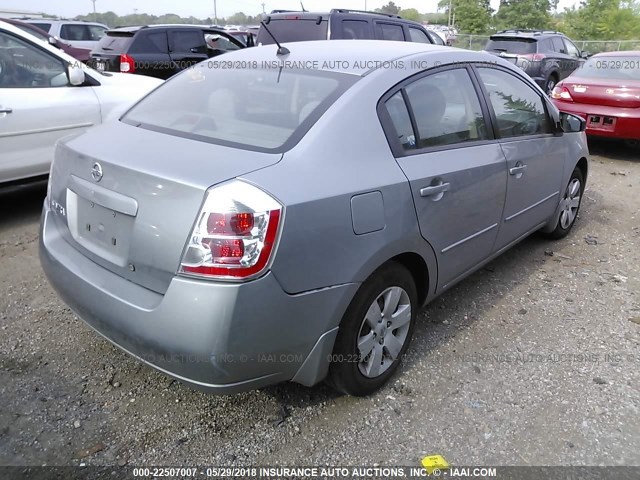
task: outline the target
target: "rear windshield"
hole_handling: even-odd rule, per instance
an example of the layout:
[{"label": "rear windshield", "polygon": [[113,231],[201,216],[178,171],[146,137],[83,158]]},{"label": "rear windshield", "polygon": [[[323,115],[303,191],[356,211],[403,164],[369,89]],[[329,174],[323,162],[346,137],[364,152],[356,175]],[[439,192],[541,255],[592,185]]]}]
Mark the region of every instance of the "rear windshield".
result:
[{"label": "rear windshield", "polygon": [[576,76],[591,78],[600,78],[620,80],[640,80],[640,56],[635,57],[613,56],[605,56],[603,57],[593,57],[587,60],[579,70],[575,72]]},{"label": "rear windshield", "polygon": [[490,51],[501,52],[516,54],[528,54],[536,52],[536,41],[528,39],[504,38],[495,38],[489,40],[484,50]]},{"label": "rear windshield", "polygon": [[[316,40],[326,40],[328,31],[328,20],[322,20],[319,25],[316,19],[288,19],[272,19],[266,26],[279,43]],[[266,45],[275,43],[272,38],[263,27],[259,30],[257,43]]]},{"label": "rear windshield", "polygon": [[207,142],[264,152],[284,152],[296,144],[329,106],[357,80],[358,76],[313,70],[272,68],[266,69],[229,69],[215,68],[216,61],[206,61],[177,75],[131,109],[122,119],[125,123],[169,134]]},{"label": "rear windshield", "polygon": [[112,53],[118,53],[125,52],[133,38],[133,33],[118,33],[108,32],[99,42],[95,49],[97,51],[102,51]]}]

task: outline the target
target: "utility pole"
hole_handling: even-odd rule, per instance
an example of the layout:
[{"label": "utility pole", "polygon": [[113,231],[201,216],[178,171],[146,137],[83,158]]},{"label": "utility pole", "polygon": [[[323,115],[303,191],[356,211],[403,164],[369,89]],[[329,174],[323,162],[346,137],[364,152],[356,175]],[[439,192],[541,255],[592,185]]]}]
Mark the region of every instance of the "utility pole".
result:
[{"label": "utility pole", "polygon": [[94,21],[97,21],[96,3],[96,1],[98,0],[91,0],[93,5],[93,15]]},{"label": "utility pole", "polygon": [[452,25],[452,0],[449,0],[448,19],[448,26],[451,27]]},{"label": "utility pole", "polygon": [[265,8],[266,4],[264,2],[260,5],[262,5],[263,14],[266,14]]},{"label": "utility pole", "polygon": [[217,15],[217,0],[214,0],[214,23],[216,26],[218,22]]}]

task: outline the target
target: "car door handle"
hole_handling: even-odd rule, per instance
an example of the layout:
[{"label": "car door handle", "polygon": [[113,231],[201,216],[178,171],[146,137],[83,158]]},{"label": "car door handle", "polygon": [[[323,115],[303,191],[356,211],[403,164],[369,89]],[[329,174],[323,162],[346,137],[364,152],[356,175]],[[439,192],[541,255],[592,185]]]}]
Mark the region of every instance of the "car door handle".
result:
[{"label": "car door handle", "polygon": [[13,112],[12,108],[6,108],[0,107],[0,114],[4,113],[5,114],[9,114]]},{"label": "car door handle", "polygon": [[518,165],[520,166],[516,166],[509,169],[509,174],[512,175],[516,175],[522,173],[527,167],[527,165]]},{"label": "car door handle", "polygon": [[446,182],[448,183],[443,183],[439,185],[432,186],[426,187],[420,189],[420,193],[421,197],[426,197],[440,194],[445,192],[450,189],[450,183]]}]

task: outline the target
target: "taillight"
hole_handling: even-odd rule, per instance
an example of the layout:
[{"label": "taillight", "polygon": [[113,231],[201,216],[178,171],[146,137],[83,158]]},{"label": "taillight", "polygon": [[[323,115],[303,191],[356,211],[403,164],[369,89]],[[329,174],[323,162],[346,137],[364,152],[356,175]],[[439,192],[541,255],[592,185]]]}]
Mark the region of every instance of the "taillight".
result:
[{"label": "taillight", "polygon": [[521,58],[523,58],[530,61],[537,62],[541,61],[546,57],[545,54],[537,53],[535,54],[531,54],[521,55]]},{"label": "taillight", "polygon": [[120,72],[125,73],[135,73],[135,60],[130,56],[126,54],[122,54],[120,57]]},{"label": "taillight", "polygon": [[226,279],[248,279],[259,275],[266,270],[274,253],[280,227],[283,217],[283,206],[267,193],[252,185],[242,181],[235,180],[207,190],[205,201],[189,239],[180,267],[180,272],[209,278]]},{"label": "taillight", "polygon": [[573,101],[569,89],[563,86],[559,85],[554,88],[551,93],[551,98],[556,99],[568,101]]}]

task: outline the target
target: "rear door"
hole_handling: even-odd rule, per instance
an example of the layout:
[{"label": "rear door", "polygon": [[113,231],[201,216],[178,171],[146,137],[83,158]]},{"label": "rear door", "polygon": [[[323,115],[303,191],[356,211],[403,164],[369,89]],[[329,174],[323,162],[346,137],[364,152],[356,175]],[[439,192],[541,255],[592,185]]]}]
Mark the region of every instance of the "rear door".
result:
[{"label": "rear door", "polygon": [[176,73],[209,58],[204,33],[201,29],[191,28],[178,28],[168,30],[169,51],[173,72]]},{"label": "rear door", "polygon": [[490,113],[505,157],[508,176],[505,208],[496,245],[496,251],[527,234],[550,218],[558,205],[565,158],[568,154],[566,139],[552,134],[552,121],[548,113],[544,94],[522,78],[514,73],[497,66],[479,66],[477,72],[491,107]]},{"label": "rear door", "polygon": [[91,87],[74,87],[68,85],[65,62],[39,46],[0,29],[0,133],[0,183],[48,174],[55,142],[65,136],[100,122],[101,118],[98,100]]},{"label": "rear door", "polygon": [[487,124],[488,114],[478,95],[479,87],[475,84],[467,68],[447,68],[430,71],[417,79],[412,78],[385,96],[380,103],[379,113],[395,157],[410,183],[421,234],[432,245],[438,260],[438,291],[454,282],[492,253],[505,200],[506,180],[505,159],[499,144],[492,140],[492,133]]}]

